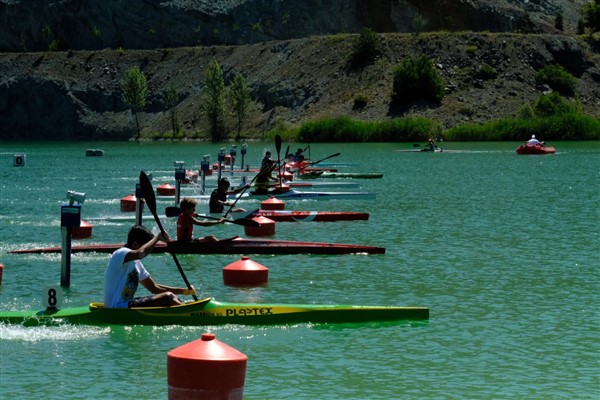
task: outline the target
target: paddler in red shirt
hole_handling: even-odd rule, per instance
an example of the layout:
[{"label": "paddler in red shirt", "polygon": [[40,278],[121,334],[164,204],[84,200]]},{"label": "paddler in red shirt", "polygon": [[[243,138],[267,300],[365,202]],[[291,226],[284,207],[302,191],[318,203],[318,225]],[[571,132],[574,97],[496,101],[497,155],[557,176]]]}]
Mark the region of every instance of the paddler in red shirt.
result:
[{"label": "paddler in red shirt", "polygon": [[194,225],[198,225],[206,227],[224,223],[225,217],[215,221],[201,221],[195,218],[197,216],[195,209],[197,203],[193,198],[186,197],[180,201],[180,207],[182,211],[178,218],[177,225],[177,240],[180,241],[217,241],[218,239],[213,235],[205,236],[207,237],[193,239],[193,233]]}]

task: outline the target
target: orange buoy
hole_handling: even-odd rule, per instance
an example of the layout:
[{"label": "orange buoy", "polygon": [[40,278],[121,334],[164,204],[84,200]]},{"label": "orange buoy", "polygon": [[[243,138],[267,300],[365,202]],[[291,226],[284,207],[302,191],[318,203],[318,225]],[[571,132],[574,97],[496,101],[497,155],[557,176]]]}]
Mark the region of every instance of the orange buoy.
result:
[{"label": "orange buoy", "polygon": [[200,339],[181,346],[168,352],[167,357],[168,383],[168,399],[172,400],[209,399],[219,399],[242,400],[244,387],[247,360],[247,356],[230,346],[217,340],[214,334],[204,333]]},{"label": "orange buoy", "polygon": [[292,181],[294,175],[291,173],[287,171],[285,171],[280,174],[278,174],[278,176],[287,181]]},{"label": "orange buoy", "polygon": [[253,261],[248,256],[244,256],[239,260],[223,268],[223,279],[225,285],[244,286],[266,286],[268,282],[268,268],[258,263]]},{"label": "orange buoy", "polygon": [[265,217],[259,216],[251,219],[259,223],[259,227],[255,227],[245,226],[245,234],[249,236],[270,236],[275,234],[275,221]]},{"label": "orange buoy", "polygon": [[71,232],[71,237],[74,239],[86,239],[91,237],[92,235],[92,231],[93,225],[85,221],[81,220],[80,225],[79,227],[74,227]]},{"label": "orange buoy", "polygon": [[283,184],[278,184],[280,183],[276,184],[272,187],[276,190],[278,190],[283,193],[287,192],[290,190],[290,186],[282,183]]},{"label": "orange buoy", "polygon": [[157,189],[157,194],[163,196],[174,196],[176,190],[175,186],[166,183],[163,184],[158,186]]},{"label": "orange buoy", "polygon": [[269,199],[265,200],[260,203],[260,208],[264,210],[284,210],[285,208],[285,202],[275,197],[270,197]]},{"label": "orange buoy", "polygon": [[[120,200],[120,210],[123,212],[135,212],[136,210],[136,203],[137,199],[134,194],[130,194],[130,195],[125,197]],[[141,205],[142,208],[144,203],[143,199],[142,198]]]}]

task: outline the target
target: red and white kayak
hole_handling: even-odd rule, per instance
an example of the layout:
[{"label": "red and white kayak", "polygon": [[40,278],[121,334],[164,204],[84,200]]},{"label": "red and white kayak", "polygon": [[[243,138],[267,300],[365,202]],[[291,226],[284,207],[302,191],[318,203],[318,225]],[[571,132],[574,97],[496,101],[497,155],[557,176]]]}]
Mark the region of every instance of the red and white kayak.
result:
[{"label": "red and white kayak", "polygon": [[[289,210],[268,210],[258,209],[248,213],[235,213],[229,214],[236,219],[241,217],[248,218],[252,218],[262,216],[278,222],[328,222],[343,221],[368,220],[370,214],[361,212],[346,212],[324,211],[311,211]],[[236,214],[244,214],[243,216]]]},{"label": "red and white kayak", "polygon": [[[278,240],[248,239],[236,237],[214,241],[172,242],[167,244],[160,242],[154,246],[152,253],[163,253],[168,252],[176,254],[326,254],[333,255],[358,253],[359,254],[385,254],[385,248],[372,246],[334,243]],[[71,253],[88,252],[111,253],[124,245],[123,244],[96,244],[81,246],[72,246]],[[61,247],[42,248],[10,251],[14,254],[47,253],[61,253]]]}]

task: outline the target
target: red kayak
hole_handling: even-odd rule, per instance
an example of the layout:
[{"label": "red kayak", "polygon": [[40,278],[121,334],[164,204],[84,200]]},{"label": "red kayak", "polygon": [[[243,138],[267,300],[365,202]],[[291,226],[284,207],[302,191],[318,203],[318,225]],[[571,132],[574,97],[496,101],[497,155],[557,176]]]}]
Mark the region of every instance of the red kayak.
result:
[{"label": "red kayak", "polygon": [[250,213],[246,218],[251,218],[260,216],[265,217],[278,222],[326,222],[343,221],[364,220],[368,220],[370,214],[359,212],[343,212],[321,211],[309,211],[275,210],[267,210],[259,209]]},{"label": "red kayak", "polygon": [[[215,242],[172,242],[168,246],[164,243],[157,243],[152,252],[157,253],[171,252],[178,254],[327,254],[331,255],[338,254],[364,253],[369,254],[385,254],[385,248],[379,247],[348,244],[278,240],[245,239],[236,236],[232,238],[219,240]],[[88,252],[111,253],[124,245],[121,244],[95,244],[82,246],[72,246],[71,253]],[[13,254],[44,253],[61,253],[61,247],[44,248],[10,251]]]},{"label": "red kayak", "polygon": [[533,146],[521,145],[517,148],[516,152],[521,155],[525,155],[554,154],[555,152],[555,148],[550,146],[537,145]]}]

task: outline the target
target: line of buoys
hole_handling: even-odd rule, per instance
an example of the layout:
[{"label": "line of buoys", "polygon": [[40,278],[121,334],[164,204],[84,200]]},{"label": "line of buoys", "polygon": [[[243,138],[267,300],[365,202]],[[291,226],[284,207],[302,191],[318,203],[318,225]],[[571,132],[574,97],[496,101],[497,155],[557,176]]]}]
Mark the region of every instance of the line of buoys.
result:
[{"label": "line of buoys", "polygon": [[92,233],[93,225],[87,222],[88,221],[81,220],[80,225],[79,227],[73,227],[71,233],[72,238],[75,239],[86,239],[91,237]]},{"label": "line of buoys", "polygon": [[230,264],[223,268],[223,280],[225,285],[238,286],[266,286],[268,282],[268,268],[250,259],[248,256],[244,255],[240,260]]},{"label": "line of buoys", "polygon": [[252,218],[252,220],[258,222],[260,226],[256,227],[245,226],[245,234],[249,236],[271,236],[275,234],[275,228],[276,222],[268,218],[261,216]]},{"label": "line of buoys", "polygon": [[246,370],[247,356],[236,349],[216,339],[215,334],[203,333],[201,339],[183,345],[168,352],[167,356],[168,390],[168,399],[174,400],[217,399],[242,400]]},{"label": "line of buoys", "polygon": [[16,166],[20,167],[25,166],[26,162],[26,155],[24,154],[15,154],[13,160],[13,165]]},{"label": "line of buoys", "polygon": [[164,183],[164,184],[157,186],[157,194],[160,196],[174,196],[176,192],[176,187],[167,183]]},{"label": "line of buoys", "polygon": [[[128,195],[130,196],[126,196],[120,199],[120,210],[123,212],[135,212],[136,210],[136,205],[137,199],[135,195],[133,194]],[[143,206],[143,200],[142,202],[142,208]]]},{"label": "line of buoys", "polygon": [[270,197],[269,199],[265,200],[260,203],[260,208],[264,210],[284,210],[285,208],[285,202],[275,197]]}]

